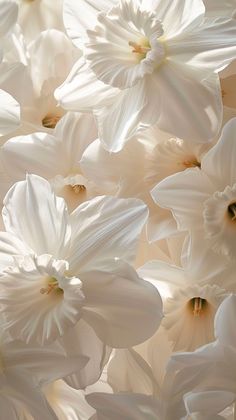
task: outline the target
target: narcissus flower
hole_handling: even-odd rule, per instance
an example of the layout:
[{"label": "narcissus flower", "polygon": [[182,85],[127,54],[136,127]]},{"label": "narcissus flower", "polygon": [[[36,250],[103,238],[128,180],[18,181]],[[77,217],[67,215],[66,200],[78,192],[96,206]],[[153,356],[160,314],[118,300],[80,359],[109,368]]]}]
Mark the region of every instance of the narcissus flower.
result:
[{"label": "narcissus flower", "polygon": [[[203,142],[211,140],[220,129],[222,113],[221,93],[219,89],[219,79],[216,73],[236,57],[235,39],[236,33],[235,21],[226,18],[218,19],[204,17],[205,9],[202,0],[151,1],[123,0],[116,2],[107,2],[89,3],[88,14],[84,18],[80,18],[80,8],[86,3],[82,0],[76,3],[71,0],[66,0],[64,4],[64,21],[69,34],[77,45],[83,44],[84,60],[79,63],[62,87],[56,91],[56,97],[65,109],[93,109],[98,121],[100,139],[108,150],[117,152],[123,147],[124,143],[140,130],[157,123],[160,128],[182,138],[189,138],[193,140]],[[100,103],[88,99],[91,91],[100,98]],[[82,27],[82,37],[78,32]],[[84,90],[89,84],[91,89]],[[89,21],[85,18],[92,16]]]},{"label": "narcissus flower", "polygon": [[[123,200],[110,197],[98,197],[77,207],[69,216],[64,200],[55,196],[48,182],[35,175],[29,175],[26,180],[15,184],[9,191],[4,201],[3,217],[6,229],[10,234],[7,244],[2,235],[1,250],[3,257],[17,255],[14,260],[8,262],[9,267],[3,272],[0,296],[6,327],[13,338],[19,338],[27,342],[36,342],[42,345],[63,336],[72,326],[76,329],[73,333],[74,341],[69,351],[81,345],[79,339],[77,344],[76,327],[81,332],[80,318],[92,327],[101,341],[112,347],[128,347],[143,341],[155,332],[162,318],[162,306],[160,296],[153,286],[142,280],[128,262],[134,257],[138,236],[147,217],[147,208],[141,201],[134,199]],[[11,255],[9,251],[9,240],[11,244]]]},{"label": "narcissus flower", "polygon": [[179,229],[189,231],[190,235],[194,235],[197,231],[202,231],[202,238],[203,246],[207,246],[216,252],[224,255],[230,258],[234,258],[236,254],[235,216],[236,212],[236,177],[234,156],[235,154],[235,137],[236,119],[232,119],[224,127],[221,138],[217,144],[203,157],[201,164],[201,169],[195,168],[173,175],[160,182],[153,190],[152,194],[155,201],[163,207],[171,209],[177,222]]}]

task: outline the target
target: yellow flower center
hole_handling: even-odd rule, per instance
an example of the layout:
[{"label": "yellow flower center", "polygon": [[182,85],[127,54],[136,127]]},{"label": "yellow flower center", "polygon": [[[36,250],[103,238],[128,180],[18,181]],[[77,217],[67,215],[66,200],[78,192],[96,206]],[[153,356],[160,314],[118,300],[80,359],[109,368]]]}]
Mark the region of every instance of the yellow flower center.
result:
[{"label": "yellow flower center", "polygon": [[53,292],[57,294],[59,294],[63,293],[63,291],[62,289],[58,287],[58,283],[57,279],[53,277],[49,277],[46,282],[48,282],[47,283],[46,287],[41,288],[40,291],[41,294],[45,294],[48,295],[52,293]]},{"label": "yellow flower center", "polygon": [[61,116],[60,115],[48,114],[42,119],[42,125],[47,128],[55,128],[56,125],[61,118]]}]

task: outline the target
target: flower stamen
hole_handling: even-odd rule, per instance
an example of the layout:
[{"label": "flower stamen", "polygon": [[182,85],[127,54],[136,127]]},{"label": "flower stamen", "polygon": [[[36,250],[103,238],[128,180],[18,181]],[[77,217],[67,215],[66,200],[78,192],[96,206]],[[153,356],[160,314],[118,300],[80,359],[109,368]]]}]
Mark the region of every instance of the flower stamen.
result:
[{"label": "flower stamen", "polygon": [[58,287],[58,283],[56,279],[52,277],[48,281],[47,287],[41,288],[39,293],[48,295],[53,291],[59,292],[64,291]]},{"label": "flower stamen", "polygon": [[72,188],[76,194],[80,194],[78,193],[82,192],[86,190],[86,187],[83,185],[76,184],[78,185],[73,185]]},{"label": "flower stamen", "polygon": [[207,302],[205,299],[199,297],[195,297],[191,299],[189,303],[190,303],[191,311],[193,312],[193,316],[195,317],[199,317],[202,313],[205,308],[206,308]]},{"label": "flower stamen", "polygon": [[56,125],[61,118],[61,116],[57,115],[49,114],[45,116],[42,120],[42,125],[47,128],[55,128]]},{"label": "flower stamen", "polygon": [[151,49],[150,47],[146,47],[138,44],[136,42],[130,41],[128,42],[129,46],[133,47],[132,53],[133,51],[133,53],[144,54],[146,55]]}]

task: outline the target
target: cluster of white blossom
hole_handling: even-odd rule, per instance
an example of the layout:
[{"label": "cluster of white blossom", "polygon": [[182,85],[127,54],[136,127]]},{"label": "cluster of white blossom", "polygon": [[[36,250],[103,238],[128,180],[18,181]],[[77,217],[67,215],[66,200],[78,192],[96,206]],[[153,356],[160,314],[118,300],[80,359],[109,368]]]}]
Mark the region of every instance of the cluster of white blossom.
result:
[{"label": "cluster of white blossom", "polygon": [[0,0],[0,194],[1,198],[0,267],[0,420],[236,420],[236,71],[236,0]]}]

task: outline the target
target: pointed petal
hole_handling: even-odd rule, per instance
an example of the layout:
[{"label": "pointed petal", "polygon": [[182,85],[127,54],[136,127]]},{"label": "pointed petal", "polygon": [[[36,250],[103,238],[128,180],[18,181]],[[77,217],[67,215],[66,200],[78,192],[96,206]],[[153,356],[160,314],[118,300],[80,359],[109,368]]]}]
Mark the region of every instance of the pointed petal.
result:
[{"label": "pointed petal", "polygon": [[75,111],[88,112],[92,110],[111,103],[112,100],[119,94],[119,90],[109,86],[96,79],[96,78],[82,57],[72,68],[72,69],[64,83],[55,90],[54,95],[61,107],[67,110]]},{"label": "pointed petal", "polygon": [[219,192],[224,190],[226,185],[233,185],[236,180],[236,172],[235,161],[234,157],[236,153],[236,118],[233,118],[224,126],[220,140],[216,144],[203,158],[201,164],[202,168],[207,175],[214,181],[215,181]]},{"label": "pointed petal", "polygon": [[11,31],[13,27],[16,23],[18,15],[18,7],[16,3],[17,2],[3,0],[1,3],[0,12],[0,38],[1,38],[5,36]]},{"label": "pointed petal", "polygon": [[65,160],[62,158],[65,156],[62,149],[61,142],[56,137],[43,133],[34,133],[29,135],[16,137],[9,140],[5,143],[1,149],[2,160],[5,169],[10,176],[15,180],[20,180],[25,179],[26,173],[32,173],[49,179],[58,174],[67,174],[66,169]]},{"label": "pointed petal", "polygon": [[164,2],[161,0],[142,0],[142,6],[144,9],[155,10],[158,19],[163,22],[164,31],[168,38],[173,36],[183,31],[189,31],[200,24],[203,18],[205,12],[205,8],[202,0],[165,0]]},{"label": "pointed petal", "polygon": [[74,167],[78,166],[80,160],[82,156],[84,151],[91,142],[97,138],[97,129],[95,123],[94,117],[90,114],[84,114],[73,112],[67,112],[66,114],[57,124],[54,131],[54,136],[60,139],[62,144],[62,151],[66,159],[67,165],[70,170]]},{"label": "pointed petal", "polygon": [[143,278],[148,281],[156,287],[159,291],[161,295],[165,298],[172,296],[176,288],[180,288],[186,286],[186,281],[183,269],[177,266],[171,265],[159,260],[154,260],[147,263],[143,266],[138,269],[138,274]]},{"label": "pointed petal", "polygon": [[146,84],[145,80],[142,80],[131,88],[121,91],[117,97],[115,102],[104,108],[96,110],[95,114],[97,118],[99,137],[105,149],[109,150],[111,152],[117,152],[121,150],[124,145],[130,138],[136,134],[140,121],[142,122],[144,113],[145,115],[145,123],[150,117],[147,113],[148,101],[146,93]]},{"label": "pointed petal", "polygon": [[214,190],[214,186],[210,182],[209,178],[199,169],[195,168],[196,169],[189,169],[166,178],[157,185],[152,191],[152,197],[161,207],[168,208],[172,211],[177,222],[178,228],[183,230],[190,229],[190,230],[200,228],[203,226],[203,206],[204,202]]},{"label": "pointed petal", "polygon": [[17,129],[20,125],[20,106],[16,100],[9,94],[3,90],[1,88],[0,90],[0,99],[1,103],[0,114],[0,136],[6,135],[7,134]]},{"label": "pointed petal", "polygon": [[168,42],[168,49],[171,59],[180,63],[187,63],[188,65],[204,69],[205,72],[218,71],[222,70],[227,65],[235,58],[236,48],[234,40],[236,36],[236,27],[234,19],[224,18],[217,18],[205,19],[203,24],[197,27],[189,34],[185,37],[181,36],[181,38],[176,37]]},{"label": "pointed petal", "polygon": [[[82,45],[83,40],[82,38],[86,37],[86,30],[95,26],[96,24],[96,16],[99,12],[108,10],[117,3],[116,0],[77,0],[75,3],[74,0],[65,0],[63,7],[63,18],[65,27],[68,35],[79,49]],[[83,13],[80,11],[83,10]]]},{"label": "pointed petal", "polygon": [[49,184],[46,180],[35,175],[28,175],[25,181],[18,182],[9,190],[4,200],[3,217],[6,230],[16,235],[21,240],[27,244],[38,255],[47,253],[58,257],[63,257],[70,235],[68,224],[68,219],[67,210],[64,200],[55,196]]},{"label": "pointed petal", "polygon": [[[218,75],[213,73],[207,77],[205,71],[171,61],[168,61],[152,74],[152,83],[153,87],[152,92],[158,95],[161,109],[160,117],[158,121],[158,126],[165,131],[172,133],[177,137],[201,143],[212,140],[217,134],[221,126],[222,116],[222,107],[220,85]],[[178,113],[175,112],[178,108]]]},{"label": "pointed petal", "polygon": [[79,206],[70,216],[72,229],[72,234],[70,254],[68,258],[70,265],[70,270],[75,273],[78,271],[80,273],[89,269],[103,267],[103,261],[111,258],[118,257],[130,261],[135,257],[138,239],[142,229],[147,219],[148,213],[147,208],[140,199],[120,199],[108,197],[97,197]]},{"label": "pointed petal", "polygon": [[219,413],[232,404],[236,398],[236,394],[222,390],[220,391],[216,391],[194,392],[185,395],[184,400],[187,411],[189,415],[196,413],[200,413],[208,420],[208,416],[213,420],[213,416]]}]

